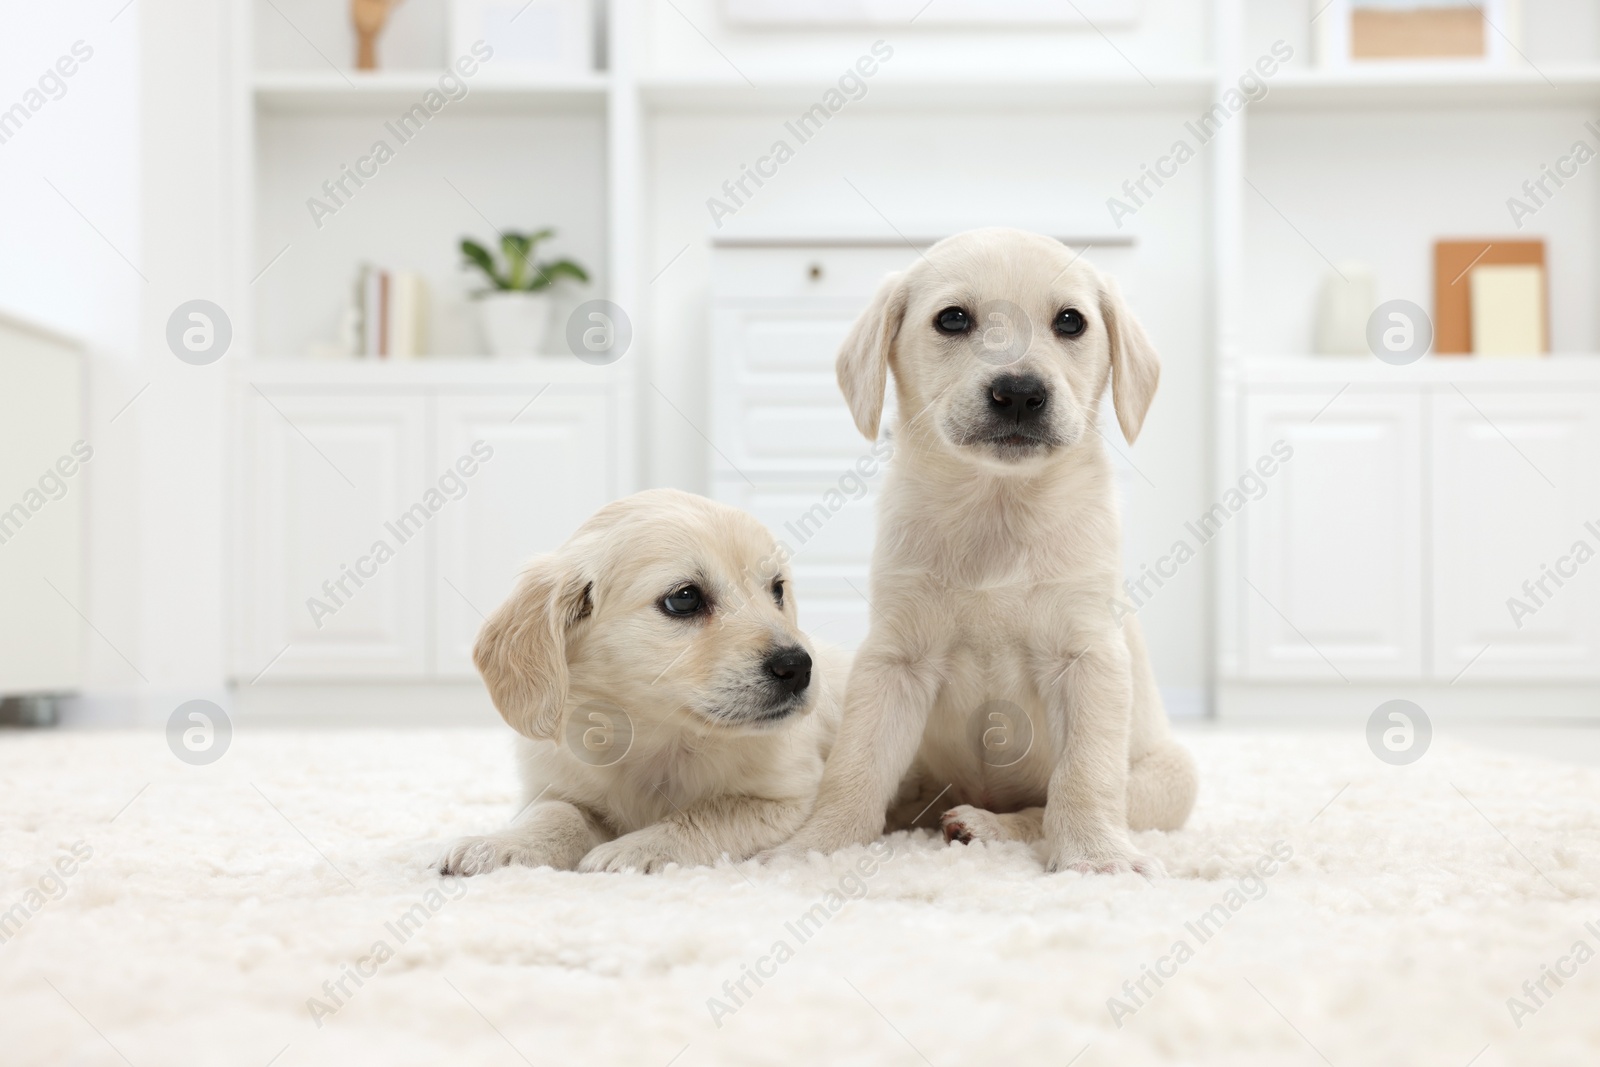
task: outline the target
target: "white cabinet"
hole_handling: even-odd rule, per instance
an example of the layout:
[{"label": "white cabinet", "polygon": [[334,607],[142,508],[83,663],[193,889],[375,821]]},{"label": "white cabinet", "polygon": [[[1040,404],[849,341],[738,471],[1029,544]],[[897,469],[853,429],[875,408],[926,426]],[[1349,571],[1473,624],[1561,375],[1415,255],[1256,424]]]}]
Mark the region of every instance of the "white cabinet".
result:
[{"label": "white cabinet", "polygon": [[237,386],[238,432],[234,676],[242,681],[473,678],[470,652],[483,617],[502,602],[526,559],[559,546],[599,506],[631,490],[631,390],[614,368],[552,367],[535,360],[450,366],[244,366]]},{"label": "white cabinet", "polygon": [[1421,430],[1418,398],[1413,394],[1351,390],[1326,412],[1321,394],[1253,393],[1246,400],[1246,459],[1269,456],[1280,441],[1293,450],[1291,459],[1280,464],[1261,499],[1247,505],[1243,574],[1250,584],[1238,593],[1244,610],[1246,668],[1257,677],[1388,678],[1417,676],[1422,671],[1421,496]]},{"label": "white cabinet", "polygon": [[415,676],[426,672],[425,536],[401,540],[412,524],[393,526],[423,494],[427,402],[419,396],[345,396],[311,395],[267,389],[245,398],[244,409],[251,445],[246,476],[252,503],[250,523],[243,531],[248,561],[243,572],[248,612],[240,618],[249,635],[246,662],[262,667],[275,657],[278,676],[328,677],[352,674]]},{"label": "white cabinet", "polygon": [[1544,368],[1499,368],[1436,359],[1389,385],[1362,380],[1371,370],[1357,367],[1356,381],[1246,383],[1241,392],[1243,429],[1235,458],[1246,464],[1281,439],[1295,450],[1246,515],[1236,559],[1223,567],[1222,582],[1233,584],[1242,655],[1231,682],[1405,682],[1453,686],[1515,681],[1588,682],[1600,680],[1600,444],[1600,381],[1582,375],[1567,384],[1533,378]]},{"label": "white cabinet", "polygon": [[846,648],[856,648],[868,630],[867,593],[877,490],[881,482],[895,402],[890,389],[879,442],[866,441],[856,428],[835,380],[834,363],[840,344],[888,271],[903,268],[910,250],[894,247],[718,246],[714,263],[712,383],[712,497],[752,512],[791,551],[801,627],[815,639]]},{"label": "white cabinet", "polygon": [[1432,393],[1434,563],[1433,604],[1435,674],[1447,681],[1472,665],[1466,677],[1537,679],[1600,678],[1600,561],[1578,562],[1600,549],[1600,393],[1581,389],[1559,392],[1509,392],[1467,387]]},{"label": "white cabinet", "polygon": [[575,386],[553,387],[530,406],[520,395],[440,396],[435,402],[437,428],[432,470],[443,472],[487,446],[493,454],[465,484],[462,496],[438,520],[437,561],[430,593],[435,602],[434,662],[439,675],[475,676],[470,653],[482,621],[509,593],[519,567],[531,556],[559,545],[583,520],[619,493],[614,457],[608,444],[616,431],[614,406],[605,390]]},{"label": "white cabinet", "polygon": [[83,684],[85,621],[78,612],[92,613],[83,581],[83,517],[96,444],[104,448],[104,440],[84,431],[82,415],[83,352],[80,343],[31,324],[0,314],[0,478],[0,618],[0,695],[44,695],[76,690]]},{"label": "white cabinet", "polygon": [[834,301],[816,300],[813,306],[720,306],[714,311],[713,406],[714,437],[723,455],[715,456],[715,475],[838,471],[871,446],[859,433],[839,392],[834,373],[835,357],[858,312],[864,308],[871,295],[870,289],[849,307],[834,307]]}]

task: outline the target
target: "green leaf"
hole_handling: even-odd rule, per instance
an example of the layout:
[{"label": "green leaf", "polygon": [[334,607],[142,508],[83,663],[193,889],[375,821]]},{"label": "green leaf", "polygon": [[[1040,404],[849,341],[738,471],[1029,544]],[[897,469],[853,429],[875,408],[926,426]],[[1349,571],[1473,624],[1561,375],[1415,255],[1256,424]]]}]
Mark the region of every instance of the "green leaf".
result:
[{"label": "green leaf", "polygon": [[508,287],[515,290],[525,290],[530,270],[529,258],[531,250],[529,238],[524,235],[508,231],[502,234],[502,251],[507,263],[509,274]]},{"label": "green leaf", "polygon": [[481,245],[470,239],[461,239],[460,248],[467,265],[475,266],[483,272],[496,289],[504,290],[510,287],[506,279],[499,274],[489,252]]},{"label": "green leaf", "polygon": [[551,262],[545,262],[538,265],[539,271],[546,287],[562,277],[567,277],[586,284],[589,280],[589,276],[585,270],[574,261],[567,259],[562,259]]}]

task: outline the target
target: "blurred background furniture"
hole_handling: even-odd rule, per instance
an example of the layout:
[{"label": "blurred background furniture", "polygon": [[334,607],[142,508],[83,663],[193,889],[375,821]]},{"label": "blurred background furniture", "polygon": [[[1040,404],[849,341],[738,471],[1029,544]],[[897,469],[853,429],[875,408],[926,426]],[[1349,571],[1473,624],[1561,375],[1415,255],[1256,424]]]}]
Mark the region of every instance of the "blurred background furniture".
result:
[{"label": "blurred background furniture", "polygon": [[82,347],[76,340],[14,317],[0,313],[0,486],[0,700],[0,719],[35,724],[54,723],[59,699],[80,689],[83,683],[82,624],[77,607],[83,603],[83,530],[86,471],[67,478],[56,465],[78,467],[72,448],[82,435]]}]

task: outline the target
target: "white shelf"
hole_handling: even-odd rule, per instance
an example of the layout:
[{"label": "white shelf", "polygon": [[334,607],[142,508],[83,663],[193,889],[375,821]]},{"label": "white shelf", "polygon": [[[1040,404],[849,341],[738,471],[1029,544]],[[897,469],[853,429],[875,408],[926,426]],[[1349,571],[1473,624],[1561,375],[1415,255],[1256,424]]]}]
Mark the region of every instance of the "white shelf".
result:
[{"label": "white shelf", "polygon": [[1406,64],[1355,68],[1335,71],[1285,68],[1268,80],[1268,94],[1250,107],[1267,110],[1412,107],[1550,106],[1579,106],[1600,101],[1600,65],[1542,65],[1537,69],[1526,67],[1495,69],[1457,65],[1424,65]]},{"label": "white shelf", "polygon": [[1255,385],[1386,385],[1469,383],[1505,385],[1559,386],[1600,384],[1600,353],[1563,353],[1527,358],[1488,358],[1465,355],[1430,355],[1408,365],[1392,366],[1369,356],[1327,356],[1311,355],[1245,356],[1238,363],[1239,381]]},{"label": "white shelf", "polygon": [[[850,110],[991,110],[995,108],[1045,110],[1074,106],[1099,106],[1142,109],[1160,109],[1185,107],[1209,101],[1217,84],[1212,70],[1202,69],[1152,74],[1148,81],[1134,72],[1071,73],[1045,78],[976,78],[964,76],[935,80],[881,78],[873,81],[866,96],[849,104]],[[812,79],[781,79],[750,85],[736,78],[699,79],[647,76],[639,81],[643,102],[653,110],[668,112],[755,112],[773,110],[802,110],[817,102],[828,84]]]},{"label": "white shelf", "polygon": [[265,386],[348,387],[355,389],[433,387],[542,384],[604,384],[632,376],[631,364],[626,355],[616,363],[600,366],[588,364],[569,354],[549,356],[509,358],[476,356],[428,356],[410,359],[318,359],[283,356],[235,361],[233,372],[239,381]]},{"label": "white shelf", "polygon": [[[259,111],[276,114],[385,113],[417,103],[429,90],[438,90],[442,71],[396,71],[344,73],[332,70],[257,72],[253,82],[254,101]],[[450,110],[487,111],[602,111],[610,81],[603,73],[554,78],[530,78],[495,76],[482,72],[470,78],[459,79],[468,88],[468,95],[447,105]]]},{"label": "white shelf", "polygon": [[[935,233],[914,228],[891,234],[868,230],[852,231],[844,227],[833,227],[824,233],[794,229],[761,229],[731,224],[727,232],[712,235],[710,241],[714,246],[729,247],[837,248],[846,247],[909,250],[928,247],[956,233],[981,226],[1002,224],[992,220],[975,220],[971,226],[961,225],[950,226]],[[1137,243],[1137,234],[1105,232],[1099,229],[1063,227],[1056,225],[1022,225],[1021,227],[1052,236],[1070,247],[1131,248]]]}]

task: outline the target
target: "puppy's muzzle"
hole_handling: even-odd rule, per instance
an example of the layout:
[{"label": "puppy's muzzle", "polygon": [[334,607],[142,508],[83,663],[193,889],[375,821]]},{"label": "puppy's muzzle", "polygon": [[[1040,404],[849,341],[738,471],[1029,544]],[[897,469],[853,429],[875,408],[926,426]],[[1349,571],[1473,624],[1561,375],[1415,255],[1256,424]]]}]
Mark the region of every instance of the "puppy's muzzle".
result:
[{"label": "puppy's muzzle", "polygon": [[812,659],[806,650],[798,646],[788,646],[775,649],[766,658],[763,665],[771,683],[785,696],[800,696],[809,685],[812,671]]},{"label": "puppy's muzzle", "polygon": [[1007,374],[998,376],[988,384],[986,442],[1009,448],[1033,448],[1054,443],[1048,423],[1050,396],[1047,384],[1036,375]]}]

